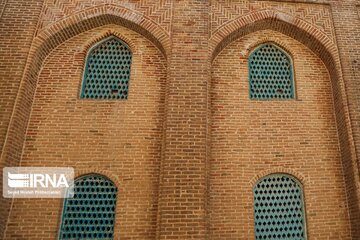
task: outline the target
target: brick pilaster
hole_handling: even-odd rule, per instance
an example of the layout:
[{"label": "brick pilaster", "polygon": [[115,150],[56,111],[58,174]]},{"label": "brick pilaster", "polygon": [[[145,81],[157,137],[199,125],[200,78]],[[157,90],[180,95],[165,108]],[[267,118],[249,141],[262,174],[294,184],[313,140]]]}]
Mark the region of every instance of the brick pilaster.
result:
[{"label": "brick pilaster", "polygon": [[206,197],[206,142],[207,108],[208,56],[208,1],[185,0],[187,1],[174,1],[172,36],[172,52],[170,57],[169,74],[167,86],[167,113],[166,117],[165,152],[162,168],[162,183],[159,202],[159,239],[206,239],[205,205]]},{"label": "brick pilaster", "polygon": [[[25,67],[26,62],[38,21],[39,16],[42,8],[43,0],[9,0],[3,2],[1,6],[0,33],[0,108],[0,148],[3,149],[10,120],[19,87]],[[0,239],[4,232],[10,204],[10,201],[6,200],[1,197],[0,206]],[[0,183],[2,183],[2,166],[7,165],[3,162],[0,162],[1,169],[0,178]],[[17,163],[11,163],[13,167]]]},{"label": "brick pilaster", "polygon": [[[342,67],[342,72],[345,84],[349,104],[349,108],[354,141],[356,149],[357,156],[360,155],[360,77],[360,17],[358,13],[359,9],[356,9],[356,1],[349,0],[347,1],[334,1],[332,4],[333,19],[335,28],[337,41]],[[358,174],[359,168],[359,159],[357,159],[357,169],[345,168],[346,183],[347,187],[350,218],[351,218],[352,232],[353,239],[360,239],[360,200],[359,178]]]}]

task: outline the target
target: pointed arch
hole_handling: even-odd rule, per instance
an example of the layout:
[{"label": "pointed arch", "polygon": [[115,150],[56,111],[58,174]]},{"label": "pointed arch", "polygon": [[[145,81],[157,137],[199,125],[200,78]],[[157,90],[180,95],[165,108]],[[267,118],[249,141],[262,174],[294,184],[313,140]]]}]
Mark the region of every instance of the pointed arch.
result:
[{"label": "pointed arch", "polygon": [[232,41],[250,33],[266,29],[273,29],[291,37],[301,42],[308,47],[315,53],[323,59],[322,55],[326,54],[335,55],[337,51],[337,48],[334,42],[324,33],[315,26],[301,19],[285,13],[272,10],[260,10],[252,13],[248,15],[242,16],[224,25],[215,31],[212,35],[209,43],[211,54],[211,61],[218,55],[218,53]]},{"label": "pointed arch", "polygon": [[65,198],[63,208],[59,235],[59,239],[78,239],[82,238],[91,239],[113,239],[114,237],[115,215],[117,188],[115,184],[108,178],[102,175],[96,174],[86,174],[75,179],[74,184],[74,194],[73,198]]},{"label": "pointed arch", "polygon": [[111,24],[117,24],[128,28],[144,36],[151,41],[154,45],[158,47],[165,57],[167,57],[170,46],[170,40],[169,33],[164,30],[161,26],[146,16],[128,8],[112,4],[104,4],[92,8],[88,8],[70,15],[56,22],[42,30],[37,36],[34,44],[41,45],[47,42],[51,45],[58,45],[68,39],[81,33],[100,26]]},{"label": "pointed arch", "polygon": [[249,94],[251,99],[264,100],[274,100],[278,99],[287,100],[295,98],[295,89],[292,58],[285,50],[273,43],[268,42],[259,45],[251,51],[248,62],[249,74]]},{"label": "pointed arch", "polygon": [[110,36],[94,44],[89,50],[86,57],[86,61],[80,96],[83,99],[128,99],[130,77],[132,60],[132,51],[128,44],[115,36]]}]

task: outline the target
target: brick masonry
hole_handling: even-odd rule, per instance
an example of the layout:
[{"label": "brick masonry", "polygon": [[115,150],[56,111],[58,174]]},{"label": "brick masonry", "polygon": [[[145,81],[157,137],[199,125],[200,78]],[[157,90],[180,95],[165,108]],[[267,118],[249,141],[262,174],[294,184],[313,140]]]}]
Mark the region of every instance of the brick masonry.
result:
[{"label": "brick masonry", "polygon": [[[212,139],[209,178],[209,203],[210,235],[215,239],[245,239],[253,234],[252,179],[256,179],[271,172],[281,172],[290,173],[302,179],[305,192],[309,240],[319,238],[349,239],[348,218],[346,212],[346,196],[334,114],[330,80],[326,68],[319,58],[303,45],[285,35],[269,30],[253,33],[231,43],[217,56],[212,65],[211,95],[211,127]],[[260,43],[272,41],[286,50],[293,58],[296,95],[296,101],[258,101],[249,99],[248,68],[248,60],[249,52]],[[333,215],[322,214],[319,209],[333,209]]]},{"label": "brick masonry", "polygon": [[225,1],[211,0],[211,30],[212,34],[221,27],[238,18],[246,16],[254,12],[264,10],[274,10],[288,15],[292,17],[298,17],[307,21],[315,25],[319,30],[323,32],[328,36],[332,38],[335,36],[333,24],[331,20],[331,9],[329,5],[300,3],[273,1],[240,1],[236,4],[232,1]]},{"label": "brick masonry", "polygon": [[[258,178],[274,172],[289,173],[298,178],[304,186],[308,239],[360,239],[360,193],[359,186],[360,113],[359,83],[360,2],[352,0],[221,1],[173,0],[150,1],[114,0],[95,1],[3,0],[0,4],[0,139],[1,153],[0,166],[74,166],[77,176],[88,173],[98,173],[109,177],[118,186],[119,192],[116,214],[115,239],[254,239],[252,187]],[[110,35],[115,35],[127,42],[133,52],[129,99],[125,101],[80,100],[79,96],[86,53],[93,44]],[[257,45],[269,41],[275,42],[293,57],[297,99],[290,101],[249,101],[247,59],[249,54]],[[20,199],[12,200],[0,198],[0,235],[7,239],[55,239],[58,234],[63,201],[56,199]]]},{"label": "brick masonry", "polygon": [[65,0],[45,0],[44,4],[44,8],[40,17],[40,22],[38,28],[38,32],[40,32],[55,22],[60,20],[76,12],[82,12],[87,9],[101,6],[110,5],[115,5],[122,8],[130,9],[137,13],[145,18],[150,19],[155,22],[163,28],[166,32],[170,32],[172,13],[172,0],[162,0],[158,2],[150,0],[139,1],[133,0],[118,1],[114,0],[110,0],[106,1],[100,0],[91,1],[91,2],[84,0],[79,1]]},{"label": "brick masonry", "polygon": [[[112,25],[108,25],[78,35],[55,49],[46,60],[40,73],[28,127],[21,166],[70,166],[75,168],[77,172],[100,172],[104,169],[118,180],[119,194],[116,216],[120,218],[115,220],[122,223],[122,227],[116,229],[116,235],[122,238],[151,239],[155,238],[156,222],[158,185],[164,111],[164,89],[166,77],[166,62],[160,51],[142,36],[127,29]],[[109,35],[109,31],[127,42],[133,51],[132,73],[132,80],[129,86],[129,98],[125,101],[113,101],[79,100],[82,74],[88,45]],[[54,238],[52,232],[57,232],[59,222],[58,215],[62,201],[57,199],[40,200],[15,200],[8,225],[9,238],[15,236],[19,238]],[[44,232],[31,230],[31,225],[36,217],[48,230]],[[9,234],[19,227],[29,230],[14,235]],[[32,205],[32,210],[23,215],[23,205]],[[41,215],[51,215],[45,219]],[[17,220],[21,216],[22,221]]]}]

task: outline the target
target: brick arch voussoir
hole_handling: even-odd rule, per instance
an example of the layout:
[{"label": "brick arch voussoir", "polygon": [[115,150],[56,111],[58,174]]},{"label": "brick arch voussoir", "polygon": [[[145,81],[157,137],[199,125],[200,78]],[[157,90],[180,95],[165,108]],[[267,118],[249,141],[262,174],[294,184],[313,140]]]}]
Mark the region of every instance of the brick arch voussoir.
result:
[{"label": "brick arch voussoir", "polygon": [[103,176],[107,178],[115,185],[117,189],[120,189],[121,187],[121,181],[116,174],[108,170],[100,168],[96,168],[95,167],[91,168],[85,168],[77,169],[74,176],[74,180],[87,175],[98,175]]},{"label": "brick arch voussoir", "polygon": [[[314,25],[304,20],[282,12],[271,10],[261,10],[238,18],[218,28],[211,36],[209,44],[210,48],[209,49],[212,62],[220,52],[229,44],[233,41],[252,32],[255,32],[260,30],[271,29],[280,32],[293,38],[301,42],[308,47],[326,63],[329,58],[334,59],[337,53],[337,48],[332,39]],[[335,64],[333,62],[328,64]]]},{"label": "brick arch voussoir", "polygon": [[273,167],[275,168],[270,168],[266,170],[260,172],[255,175],[249,182],[250,186],[253,188],[257,182],[263,178],[272,174],[286,174],[292,176],[298,180],[302,185],[304,188],[308,183],[308,179],[300,172],[294,169],[281,167]]},{"label": "brick arch voussoir", "polygon": [[106,4],[92,8],[89,8],[66,17],[56,22],[39,32],[39,33],[35,39],[36,45],[46,45],[45,50],[53,49],[58,45],[68,39],[81,33],[100,26],[111,24],[121,25],[141,34],[152,42],[162,53],[167,58],[170,46],[170,38],[168,33],[159,25],[147,17],[133,10],[123,7]]}]

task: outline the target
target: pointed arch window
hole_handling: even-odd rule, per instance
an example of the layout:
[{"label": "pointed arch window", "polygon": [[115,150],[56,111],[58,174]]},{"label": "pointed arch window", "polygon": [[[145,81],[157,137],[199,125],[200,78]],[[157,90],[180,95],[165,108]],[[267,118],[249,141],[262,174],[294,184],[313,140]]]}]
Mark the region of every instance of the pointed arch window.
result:
[{"label": "pointed arch window", "polygon": [[263,100],[286,99],[293,99],[295,96],[294,90],[293,69],[291,58],[284,50],[272,43],[265,43],[256,48],[251,54],[248,61],[249,67],[249,82],[250,98],[253,99]]},{"label": "pointed arch window", "polygon": [[68,239],[113,239],[114,231],[115,212],[117,189],[113,182],[103,176],[97,175],[86,175],[75,180],[74,185],[74,198],[69,198],[64,200],[64,204],[62,216],[62,220],[60,230],[60,235],[59,239],[63,240]]},{"label": "pointed arch window", "polygon": [[253,188],[254,198],[254,208],[255,230],[256,239],[278,240],[282,239],[305,240],[306,236],[305,224],[303,191],[300,182],[292,176],[285,174],[272,174],[260,179]]},{"label": "pointed arch window", "polygon": [[115,37],[111,37],[95,45],[89,52],[87,56],[81,94],[81,98],[90,99],[128,99],[128,92],[131,68],[132,56],[131,50],[126,43]]}]

